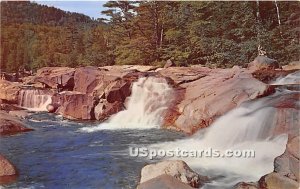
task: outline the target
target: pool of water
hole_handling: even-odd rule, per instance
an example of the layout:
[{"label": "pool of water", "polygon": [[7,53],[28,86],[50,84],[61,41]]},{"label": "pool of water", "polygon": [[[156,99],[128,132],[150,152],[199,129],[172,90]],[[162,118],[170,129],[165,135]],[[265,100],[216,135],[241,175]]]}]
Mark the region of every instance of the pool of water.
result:
[{"label": "pool of water", "polygon": [[3,187],[8,188],[103,188],[107,189],[112,188],[135,188],[139,180],[141,168],[145,165],[152,162],[148,159],[142,158],[130,157],[128,148],[131,146],[140,146],[179,139],[184,137],[184,134],[172,131],[155,129],[141,130],[104,130],[96,132],[88,133],[80,131],[80,127],[93,126],[100,124],[93,122],[75,122],[64,120],[60,117],[45,113],[32,115],[27,124],[36,130],[31,132],[5,137],[0,137],[0,153],[6,156],[18,169],[20,175],[18,180],[14,183]]}]

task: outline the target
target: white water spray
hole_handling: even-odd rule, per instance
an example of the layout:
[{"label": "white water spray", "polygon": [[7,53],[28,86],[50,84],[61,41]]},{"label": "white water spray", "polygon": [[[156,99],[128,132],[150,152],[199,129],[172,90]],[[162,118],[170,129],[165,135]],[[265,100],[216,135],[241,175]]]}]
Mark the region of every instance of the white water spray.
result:
[{"label": "white water spray", "polygon": [[151,145],[149,148],[160,150],[176,150],[177,148],[185,150],[203,150],[210,148],[217,150],[223,153],[227,150],[255,150],[255,158],[231,157],[224,157],[220,158],[206,157],[197,158],[193,157],[177,157],[174,159],[181,159],[187,162],[191,167],[209,177],[214,178],[212,183],[208,183],[204,188],[230,188],[237,183],[242,181],[249,182],[254,182],[258,181],[260,177],[273,171],[274,167],[274,158],[280,155],[285,151],[287,140],[287,135],[283,134],[278,136],[274,136],[274,130],[276,126],[276,108],[272,106],[284,98],[284,96],[292,91],[285,90],[261,99],[245,103],[241,106],[227,113],[212,124],[209,128],[204,131],[200,131],[191,137],[187,139]]},{"label": "white water spray", "polygon": [[277,79],[275,79],[277,80],[273,82],[272,85],[282,85],[297,84],[299,85],[300,83],[300,71],[296,71],[298,72],[291,73],[284,77],[283,78],[281,77]]},{"label": "white water spray", "polygon": [[24,89],[20,91],[18,99],[19,103],[19,107],[20,106],[32,111],[47,111],[47,105],[51,104],[52,101],[51,96],[51,95],[46,92],[42,90],[36,89]]},{"label": "white water spray", "polygon": [[165,110],[168,108],[173,99],[173,91],[164,78],[149,77],[140,78],[137,82],[133,83],[131,96],[127,100],[126,109],[118,113],[110,118],[107,122],[95,127],[87,127],[80,129],[87,132],[91,132],[104,129],[140,129],[159,128],[163,122]]}]

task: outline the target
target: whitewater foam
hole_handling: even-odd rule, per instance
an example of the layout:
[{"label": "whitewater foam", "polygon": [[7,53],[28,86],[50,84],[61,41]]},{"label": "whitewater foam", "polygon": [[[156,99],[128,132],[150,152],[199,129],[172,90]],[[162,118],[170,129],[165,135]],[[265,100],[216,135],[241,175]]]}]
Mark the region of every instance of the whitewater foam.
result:
[{"label": "whitewater foam", "polygon": [[287,135],[283,134],[275,137],[273,135],[276,124],[274,120],[276,115],[276,108],[270,106],[271,102],[282,95],[280,92],[271,96],[245,103],[241,106],[229,112],[214,122],[209,128],[194,135],[187,139],[151,145],[148,148],[168,150],[178,148],[188,150],[202,150],[210,147],[219,150],[224,153],[227,149],[234,150],[255,150],[255,158],[224,157],[220,158],[203,157],[199,158],[179,158],[185,161],[194,169],[200,172],[205,172],[205,174],[211,177],[221,177],[213,182],[206,185],[204,188],[231,188],[235,184],[242,181],[248,182],[257,181],[260,177],[273,171],[273,167],[274,158],[282,154],[285,150],[287,139]]},{"label": "whitewater foam", "polygon": [[94,127],[86,127],[81,129],[81,131],[92,132],[104,129],[142,129],[159,128],[163,122],[165,110],[167,110],[170,104],[173,100],[173,89],[169,86],[167,82],[164,78],[150,77],[144,77],[138,79],[138,81],[133,83],[132,88],[132,92],[130,97],[128,97],[125,110],[121,111],[114,115],[106,122]]},{"label": "whitewater foam", "polygon": [[273,82],[270,84],[275,85],[283,85],[296,84],[300,84],[300,70],[292,73],[291,73],[284,77],[281,77],[277,79]]},{"label": "whitewater foam", "polygon": [[18,99],[19,103],[19,107],[20,106],[27,109],[31,111],[47,111],[47,105],[51,104],[52,100],[51,95],[48,94],[42,90],[36,89],[24,89],[20,91]]}]

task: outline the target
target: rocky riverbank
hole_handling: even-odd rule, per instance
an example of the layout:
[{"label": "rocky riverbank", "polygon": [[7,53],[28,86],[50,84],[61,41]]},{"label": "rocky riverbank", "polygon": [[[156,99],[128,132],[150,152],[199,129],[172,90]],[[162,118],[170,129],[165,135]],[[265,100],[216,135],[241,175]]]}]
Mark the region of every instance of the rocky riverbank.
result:
[{"label": "rocky riverbank", "polygon": [[[265,58],[258,58],[250,64],[248,68],[241,68],[236,66],[230,69],[212,69],[200,66],[184,67],[173,67],[159,68],[151,66],[117,66],[72,68],[64,67],[45,67],[37,71],[36,75],[21,78],[21,82],[12,82],[0,79],[1,94],[0,135],[9,135],[32,130],[22,123],[21,119],[26,117],[26,113],[18,106],[26,104],[27,108],[40,108],[61,115],[65,118],[75,120],[95,120],[104,121],[114,114],[126,108],[127,97],[131,95],[131,85],[141,77],[157,77],[166,79],[168,83],[174,90],[174,99],[165,113],[162,127],[176,130],[191,134],[202,128],[207,127],[215,120],[229,111],[239,106],[244,102],[269,95],[275,92],[275,86],[267,83],[275,79],[296,71],[299,67],[293,65],[287,69],[279,69],[277,64],[268,61],[264,62]],[[299,144],[299,116],[297,120],[299,109],[299,93],[295,93],[275,102],[269,105],[277,108],[276,117],[276,134],[283,133],[289,133],[289,141],[285,154],[275,159],[274,172],[263,177],[256,183],[240,183],[235,187],[240,188],[254,187],[261,188],[274,188],[281,186],[295,187],[299,181],[299,172],[295,168],[299,160],[299,153],[297,143]],[[210,179],[194,174],[191,183],[189,178],[182,178],[175,175],[162,176],[165,168],[161,168],[163,173],[147,179],[142,179],[139,188],[155,188],[159,182],[161,186],[166,186],[174,181],[173,176],[179,182],[185,181],[181,188],[197,187]],[[179,167],[187,169],[189,176],[191,171],[184,162],[176,162],[175,170]],[[277,185],[279,180],[284,185]],[[297,124],[293,124],[296,116]],[[4,162],[2,167],[8,164]]]}]

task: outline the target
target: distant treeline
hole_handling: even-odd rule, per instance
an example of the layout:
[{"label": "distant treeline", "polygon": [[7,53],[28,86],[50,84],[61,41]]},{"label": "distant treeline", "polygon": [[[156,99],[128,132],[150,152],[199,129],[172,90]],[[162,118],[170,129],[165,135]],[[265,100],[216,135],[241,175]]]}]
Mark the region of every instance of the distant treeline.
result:
[{"label": "distant treeline", "polygon": [[256,48],[260,45],[266,51],[268,56],[278,60],[280,64],[285,64],[291,61],[299,60],[299,20],[300,2],[285,2],[279,1],[257,2],[174,2],[149,1],[145,2],[123,1],[110,1],[105,4],[106,10],[101,13],[108,15],[109,20],[94,20],[82,14],[66,12],[59,9],[30,2],[1,2],[1,69],[5,71],[16,71],[22,69],[35,69],[46,66],[65,66],[76,67],[86,65],[102,66],[107,65],[124,64],[160,65],[170,59],[179,66],[183,66],[191,64],[200,64],[212,67],[231,67],[236,64],[242,66],[254,59],[258,53]]}]

